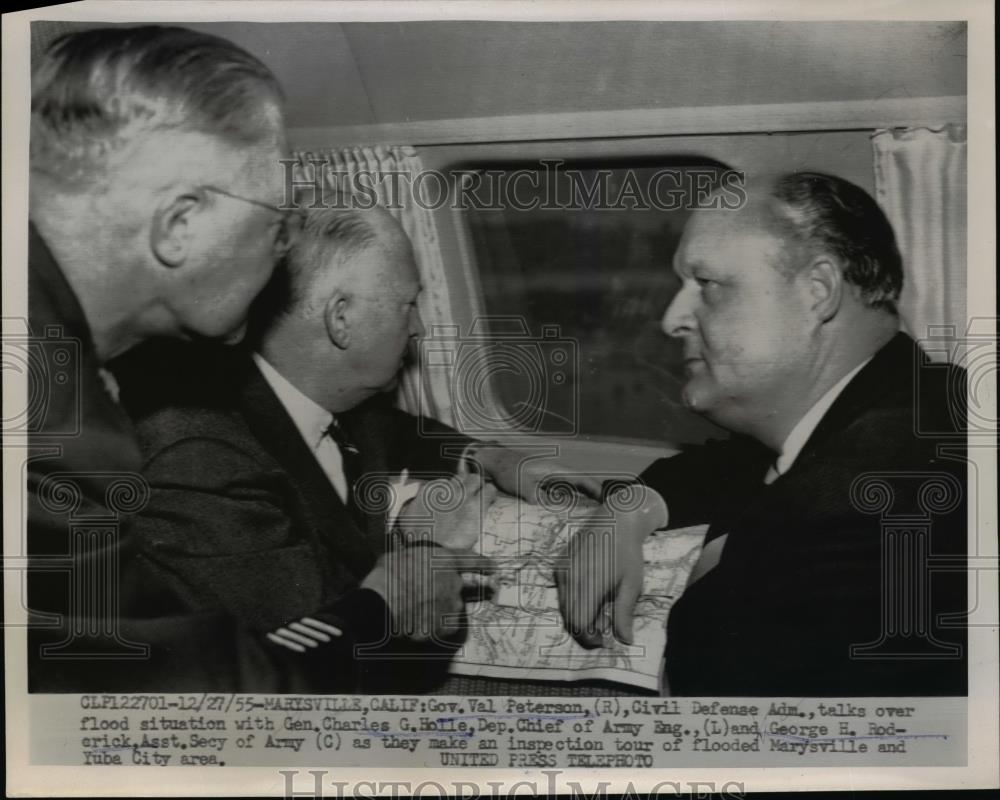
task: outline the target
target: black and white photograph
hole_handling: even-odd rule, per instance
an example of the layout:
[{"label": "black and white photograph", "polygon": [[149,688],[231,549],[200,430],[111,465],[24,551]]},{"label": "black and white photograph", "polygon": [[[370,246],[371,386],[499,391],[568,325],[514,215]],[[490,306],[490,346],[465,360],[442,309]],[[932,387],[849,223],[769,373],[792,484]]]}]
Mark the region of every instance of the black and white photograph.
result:
[{"label": "black and white photograph", "polygon": [[734,798],[756,789],[998,787],[994,11],[989,3],[892,2],[873,17],[862,4],[644,3],[76,3],[3,14],[3,404],[6,737],[9,795],[147,796],[242,793],[261,796],[513,796],[517,780],[533,792],[669,794],[706,791]]}]

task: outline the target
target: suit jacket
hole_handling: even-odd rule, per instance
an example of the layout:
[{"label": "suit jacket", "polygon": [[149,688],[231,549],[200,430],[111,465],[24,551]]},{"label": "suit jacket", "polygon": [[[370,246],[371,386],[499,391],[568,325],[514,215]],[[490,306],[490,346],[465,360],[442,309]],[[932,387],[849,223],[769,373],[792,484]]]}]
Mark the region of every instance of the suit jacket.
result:
[{"label": "suit jacket", "polygon": [[[329,610],[352,607],[360,583],[387,549],[385,511],[373,506],[345,506],[277,396],[247,353],[235,348],[195,351],[190,347],[167,345],[138,351],[131,364],[120,368],[123,397],[135,416],[151,498],[139,524],[140,555],[149,573],[172,587],[171,598],[185,611],[226,611],[251,629],[265,633],[326,608],[328,621],[347,631],[355,642],[369,642],[367,656],[358,658],[359,691],[427,689],[442,680],[450,649],[380,639],[387,626],[387,609],[381,608],[382,620],[348,619]],[[404,467],[415,473],[453,473],[455,460],[442,452],[446,446],[460,448],[470,440],[445,427],[386,406],[379,398],[337,418],[360,452],[361,468],[365,476],[398,475]],[[438,438],[420,435],[434,427]],[[400,669],[399,656],[408,662],[406,671]]]},{"label": "suit jacket", "polygon": [[[141,456],[130,421],[109,392],[82,308],[47,246],[32,225],[29,234],[29,354],[35,401],[29,404],[29,458],[26,471],[29,630],[28,635],[28,690],[46,692],[132,691],[337,691],[353,686],[356,680],[349,637],[301,656],[271,644],[220,610],[193,613],[175,594],[170,581],[149,571],[136,545],[144,491]],[[374,592],[363,592],[339,616],[380,620],[385,606]],[[109,606],[118,613],[101,616]]]},{"label": "suit jacket", "polygon": [[[964,370],[930,365],[910,337],[899,333],[853,378],[820,422],[791,468],[769,486],[762,481],[774,454],[745,436],[712,443],[654,463],[642,477],[667,499],[671,526],[710,523],[706,540],[729,533],[719,564],[689,587],[673,607],[668,621],[667,676],[672,694],[740,696],[959,695],[966,693],[965,630],[966,479],[964,407]],[[936,476],[942,492],[935,501],[923,484]],[[948,625],[942,618],[945,613],[959,617]]]}]

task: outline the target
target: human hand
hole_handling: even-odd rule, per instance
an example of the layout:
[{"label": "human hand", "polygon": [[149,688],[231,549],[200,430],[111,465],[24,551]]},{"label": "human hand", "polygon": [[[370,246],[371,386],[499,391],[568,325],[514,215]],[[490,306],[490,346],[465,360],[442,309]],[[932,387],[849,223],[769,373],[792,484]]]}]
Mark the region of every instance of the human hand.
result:
[{"label": "human hand", "polygon": [[462,573],[491,573],[495,568],[487,557],[468,553],[460,553],[441,547],[430,545],[399,548],[383,554],[360,586],[377,591],[386,603],[392,616],[392,634],[420,642],[446,639],[457,631],[464,606],[462,595],[463,582]]},{"label": "human hand", "polygon": [[555,572],[560,610],[567,629],[584,646],[597,647],[604,643],[606,604],[611,601],[611,620],[614,637],[627,644],[632,644],[634,606],[642,590],[644,570],[643,542],[650,533],[666,526],[668,517],[665,503],[656,491],[640,486],[627,488],[636,495],[623,507],[615,503],[614,498],[577,531],[562,554],[561,565]]},{"label": "human hand", "polygon": [[447,478],[439,478],[423,484],[414,498],[405,505],[396,522],[396,529],[402,534],[404,541],[411,542],[429,536],[429,540],[439,545],[457,550],[471,549],[478,541],[481,534],[483,517],[496,498],[497,490],[493,484],[486,482],[480,474],[461,469],[458,475]]}]

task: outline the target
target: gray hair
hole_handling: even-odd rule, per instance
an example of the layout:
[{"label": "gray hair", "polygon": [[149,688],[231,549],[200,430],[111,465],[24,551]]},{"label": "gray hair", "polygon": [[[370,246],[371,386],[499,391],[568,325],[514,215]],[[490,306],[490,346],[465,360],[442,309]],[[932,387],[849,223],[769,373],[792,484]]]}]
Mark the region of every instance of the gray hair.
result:
[{"label": "gray hair", "polygon": [[326,207],[314,209],[306,208],[296,213],[300,222],[291,247],[277,265],[270,281],[255,301],[251,315],[251,333],[259,336],[279,317],[303,309],[312,297],[314,284],[327,268],[336,268],[348,258],[377,243],[379,239],[379,231],[363,210],[355,209],[347,202],[333,202]]},{"label": "gray hair", "polygon": [[859,288],[862,299],[869,307],[895,313],[903,282],[902,260],[891,224],[874,199],[861,188],[841,178],[816,172],[795,172],[780,177],[771,185],[771,196],[778,202],[772,204],[773,219],[781,237],[832,255],[842,263],[846,282]]},{"label": "gray hair", "polygon": [[67,34],[55,39],[39,62],[32,76],[31,168],[64,183],[81,183],[99,175],[109,156],[140,136],[156,130],[177,130],[209,134],[238,147],[263,143],[279,127],[283,98],[279,84],[267,67],[251,55],[225,39],[179,27],[145,26],[99,28]]}]

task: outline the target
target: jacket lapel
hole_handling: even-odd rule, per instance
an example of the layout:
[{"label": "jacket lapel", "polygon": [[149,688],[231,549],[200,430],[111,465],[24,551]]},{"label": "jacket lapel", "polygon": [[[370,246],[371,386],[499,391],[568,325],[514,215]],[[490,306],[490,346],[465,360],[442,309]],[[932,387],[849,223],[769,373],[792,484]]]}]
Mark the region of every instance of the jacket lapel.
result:
[{"label": "jacket lapel", "polygon": [[899,392],[900,388],[911,386],[912,372],[917,354],[917,345],[907,334],[900,332],[877,352],[866,366],[849,382],[820,421],[808,439],[790,471],[794,470],[795,466],[811,460],[830,438],[841,433],[864,412],[883,403],[886,395]]},{"label": "jacket lapel", "polygon": [[251,431],[263,447],[284,469],[305,502],[307,517],[307,536],[335,558],[344,558],[361,576],[370,570],[379,551],[373,552],[352,516],[341,500],[290,417],[254,363],[248,357],[240,399],[241,411]]},{"label": "jacket lapel", "polygon": [[[796,480],[802,469],[816,459],[828,457],[830,443],[864,413],[874,407],[891,401],[885,397],[910,384],[913,360],[916,356],[916,343],[906,334],[898,332],[845,387],[815,428],[790,469],[771,484],[762,484],[768,461],[762,459],[760,467],[760,484],[744,506],[734,506],[738,513],[722,517],[721,524],[716,520],[710,528],[706,541],[723,532],[730,532],[746,526],[737,525],[736,520],[745,520],[773,514],[773,508],[781,507],[788,492],[788,508],[793,507],[802,487]],[[731,541],[728,546],[731,565],[733,548]],[[743,532],[743,546],[750,547]]]}]

